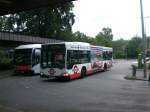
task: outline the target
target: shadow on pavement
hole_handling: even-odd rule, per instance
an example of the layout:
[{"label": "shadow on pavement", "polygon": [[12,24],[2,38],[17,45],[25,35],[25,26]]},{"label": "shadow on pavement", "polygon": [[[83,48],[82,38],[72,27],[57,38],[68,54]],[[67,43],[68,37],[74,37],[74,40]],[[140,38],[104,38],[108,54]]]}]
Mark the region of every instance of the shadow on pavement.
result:
[{"label": "shadow on pavement", "polygon": [[69,80],[62,78],[52,78],[50,79],[43,79],[42,82],[47,82],[45,83],[49,82],[47,83],[52,82],[57,82],[64,83],[69,82],[74,80]]},{"label": "shadow on pavement", "polygon": [[29,74],[23,73],[19,73],[17,74],[12,74],[12,76],[23,77],[29,77],[38,76],[40,74]]},{"label": "shadow on pavement", "polygon": [[2,70],[4,71],[0,71],[0,79],[6,78],[12,76],[13,76],[13,70]]}]

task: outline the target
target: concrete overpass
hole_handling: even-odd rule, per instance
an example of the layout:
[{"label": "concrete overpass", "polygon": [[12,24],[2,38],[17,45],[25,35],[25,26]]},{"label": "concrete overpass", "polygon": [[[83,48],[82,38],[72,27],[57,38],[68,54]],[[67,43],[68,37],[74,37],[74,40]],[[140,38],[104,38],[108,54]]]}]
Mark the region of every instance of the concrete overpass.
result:
[{"label": "concrete overpass", "polygon": [[19,45],[24,44],[39,43],[43,44],[46,43],[50,43],[63,42],[60,40],[50,39],[46,38],[36,37],[31,36],[19,35],[11,33],[6,33],[0,32],[0,47],[3,48],[13,48],[18,46]]}]

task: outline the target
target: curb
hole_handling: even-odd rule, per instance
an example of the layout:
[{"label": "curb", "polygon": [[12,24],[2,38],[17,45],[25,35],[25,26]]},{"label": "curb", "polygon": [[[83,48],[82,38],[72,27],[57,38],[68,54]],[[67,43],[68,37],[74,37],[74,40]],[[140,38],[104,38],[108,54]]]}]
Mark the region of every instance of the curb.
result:
[{"label": "curb", "polygon": [[135,80],[146,81],[150,81],[148,79],[136,77],[129,75],[127,76],[125,76],[124,79],[131,80]]},{"label": "curb", "polygon": [[13,70],[8,70],[6,71],[0,71],[0,79],[3,79],[9,77],[13,75]]}]

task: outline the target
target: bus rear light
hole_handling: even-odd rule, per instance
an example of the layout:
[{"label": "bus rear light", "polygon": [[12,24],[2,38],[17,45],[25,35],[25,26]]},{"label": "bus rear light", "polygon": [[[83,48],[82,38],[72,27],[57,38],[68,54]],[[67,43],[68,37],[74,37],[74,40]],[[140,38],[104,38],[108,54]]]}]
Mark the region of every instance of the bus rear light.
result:
[{"label": "bus rear light", "polygon": [[31,65],[16,65],[15,68],[15,70],[20,70],[18,71],[22,70],[24,71],[27,70],[31,70]]}]

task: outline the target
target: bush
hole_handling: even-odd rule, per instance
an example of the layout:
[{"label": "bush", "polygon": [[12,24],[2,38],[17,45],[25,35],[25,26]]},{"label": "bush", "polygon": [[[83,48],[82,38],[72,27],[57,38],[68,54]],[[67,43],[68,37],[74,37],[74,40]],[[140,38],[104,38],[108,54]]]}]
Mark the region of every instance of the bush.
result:
[{"label": "bush", "polygon": [[0,61],[0,70],[6,70],[14,68],[13,67],[13,60],[9,58],[4,57],[4,59],[3,57]]},{"label": "bush", "polygon": [[12,59],[8,58],[3,58],[0,62],[0,64],[4,65],[8,65],[12,64]]}]

